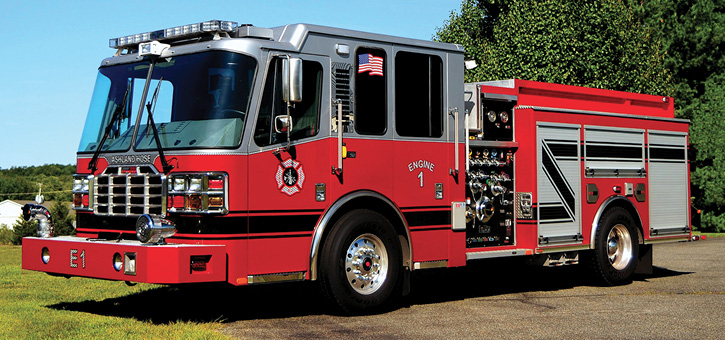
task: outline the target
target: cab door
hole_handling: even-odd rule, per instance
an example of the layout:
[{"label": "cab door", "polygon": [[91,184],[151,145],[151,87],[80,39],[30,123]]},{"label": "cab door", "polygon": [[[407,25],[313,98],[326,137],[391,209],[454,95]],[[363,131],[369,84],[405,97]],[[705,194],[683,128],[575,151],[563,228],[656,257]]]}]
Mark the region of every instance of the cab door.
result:
[{"label": "cab door", "polygon": [[[328,184],[331,174],[330,164],[329,129],[329,88],[329,61],[327,57],[276,53],[270,52],[266,70],[260,73],[265,77],[259,107],[249,147],[249,172],[248,181],[249,213],[248,274],[255,275],[277,273],[295,273],[302,276],[308,267],[310,239],[315,226],[327,203],[324,196],[316,195],[316,187],[324,187]],[[282,75],[284,58],[302,58],[302,100],[290,107],[283,100]],[[289,132],[290,140],[286,131],[279,133],[274,127],[276,118],[290,114],[293,126]]]},{"label": "cab door", "polygon": [[[393,164],[395,185],[394,189],[395,201],[399,206],[410,228],[414,262],[436,262],[438,266],[450,265],[449,242],[451,231],[451,203],[454,199],[451,195],[455,177],[454,150],[453,141],[456,127],[455,120],[449,113],[449,101],[446,96],[449,90],[444,79],[448,75],[446,54],[428,50],[422,51],[397,47],[394,58],[395,85],[394,90],[394,124],[395,136]],[[462,172],[459,176],[466,176]]]}]

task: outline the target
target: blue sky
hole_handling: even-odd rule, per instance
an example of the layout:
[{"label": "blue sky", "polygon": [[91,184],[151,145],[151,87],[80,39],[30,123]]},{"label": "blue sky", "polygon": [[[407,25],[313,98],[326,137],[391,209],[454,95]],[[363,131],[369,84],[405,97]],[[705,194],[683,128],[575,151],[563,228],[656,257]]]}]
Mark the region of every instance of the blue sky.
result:
[{"label": "blue sky", "polygon": [[264,27],[273,27],[291,23],[308,23],[429,40],[436,30],[449,16],[451,11],[460,9],[461,0],[406,0],[384,1],[372,0],[357,2],[340,0],[294,1],[269,0],[208,1],[27,1],[0,0],[0,20],[3,31],[0,35],[0,168],[58,163],[63,164],[75,164],[77,149],[95,80],[97,69],[102,59],[110,56],[115,52],[108,47],[108,39],[116,37],[213,19],[228,20]]}]

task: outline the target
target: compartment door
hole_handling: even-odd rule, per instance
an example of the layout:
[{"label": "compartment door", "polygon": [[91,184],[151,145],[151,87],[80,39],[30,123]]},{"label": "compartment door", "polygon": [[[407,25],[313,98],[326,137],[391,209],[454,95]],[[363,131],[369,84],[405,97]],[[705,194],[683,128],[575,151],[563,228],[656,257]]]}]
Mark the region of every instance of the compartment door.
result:
[{"label": "compartment door", "polygon": [[649,201],[650,233],[651,237],[676,235],[689,233],[688,208],[688,192],[687,137],[686,133],[649,130],[648,135],[649,173]]},{"label": "compartment door", "polygon": [[537,177],[538,217],[539,245],[575,243],[581,242],[580,201],[581,172],[580,159],[580,126],[568,124],[537,123]]}]

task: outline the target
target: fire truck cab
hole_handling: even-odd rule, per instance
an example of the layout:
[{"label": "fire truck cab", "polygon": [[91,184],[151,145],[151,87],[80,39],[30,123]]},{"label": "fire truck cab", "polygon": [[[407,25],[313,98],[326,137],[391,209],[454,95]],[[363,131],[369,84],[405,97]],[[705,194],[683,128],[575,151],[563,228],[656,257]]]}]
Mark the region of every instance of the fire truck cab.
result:
[{"label": "fire truck cab", "polygon": [[461,46],[304,24],[289,25],[270,29],[215,20],[110,39],[116,54],[102,61],[80,142],[73,191],[77,222],[76,237],[32,237],[23,239],[23,268],[59,275],[154,283],[226,282],[241,285],[316,279],[330,300],[349,312],[367,311],[406,291],[411,270],[463,266],[470,260],[523,255],[549,266],[572,264],[586,260],[605,282],[616,285],[630,280],[635,270],[651,268],[651,245],[656,242],[689,240],[688,121],[674,119],[673,98],[518,80],[464,84],[464,54]]}]

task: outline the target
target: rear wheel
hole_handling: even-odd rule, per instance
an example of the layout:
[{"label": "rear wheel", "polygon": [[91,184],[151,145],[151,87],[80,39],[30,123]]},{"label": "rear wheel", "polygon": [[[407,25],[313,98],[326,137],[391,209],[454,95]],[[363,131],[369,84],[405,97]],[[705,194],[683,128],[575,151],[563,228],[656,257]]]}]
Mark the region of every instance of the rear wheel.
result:
[{"label": "rear wheel", "polygon": [[604,284],[617,285],[630,282],[637,266],[639,255],[639,244],[638,235],[633,218],[624,208],[615,207],[606,211],[602,217],[595,238],[595,249],[589,261],[596,275]]},{"label": "rear wheel", "polygon": [[345,214],[333,227],[321,250],[320,263],[320,282],[323,292],[330,301],[348,313],[358,313],[375,311],[397,294],[402,267],[401,263],[402,255],[397,235],[389,221],[379,213],[369,210],[355,210]]}]

